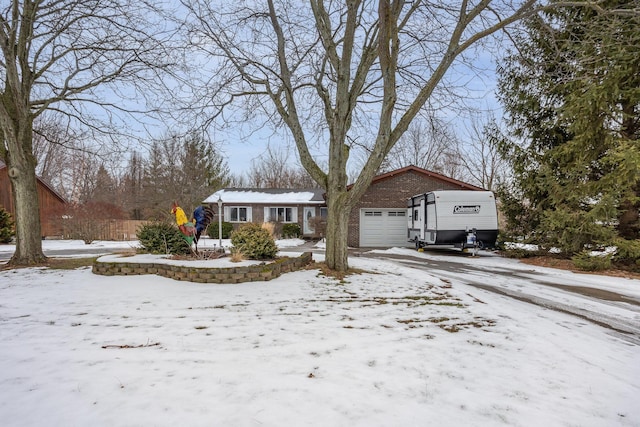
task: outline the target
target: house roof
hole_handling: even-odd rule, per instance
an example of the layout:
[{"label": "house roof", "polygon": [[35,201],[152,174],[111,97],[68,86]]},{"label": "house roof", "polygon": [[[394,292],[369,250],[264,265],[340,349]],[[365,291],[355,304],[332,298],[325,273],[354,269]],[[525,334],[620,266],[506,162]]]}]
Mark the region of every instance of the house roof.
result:
[{"label": "house roof", "polygon": [[216,204],[219,198],[226,204],[232,203],[255,204],[325,204],[324,196],[324,190],[320,189],[277,189],[255,188],[226,188],[213,193],[202,202]]},{"label": "house roof", "polygon": [[[202,203],[208,203],[215,204],[220,197],[225,204],[231,203],[254,204],[325,204],[324,189],[292,189],[270,188],[225,188],[214,193],[205,199]],[[449,183],[462,189],[481,191],[485,189],[446,176],[439,173],[420,168],[416,166],[411,165],[402,168],[381,174],[373,178],[372,184],[409,172],[415,172],[443,182]],[[349,190],[352,185],[348,186]]]},{"label": "house roof", "polygon": [[372,184],[378,182],[385,180],[400,174],[406,173],[411,171],[428,176],[429,177],[458,186],[462,189],[484,191],[485,189],[451,178],[441,174],[412,165],[378,175],[372,179]]},{"label": "house roof", "polygon": [[[48,191],[62,202],[66,204],[68,202],[64,196],[63,196],[59,193],[48,183],[40,178],[41,177],[36,176],[37,181],[47,189]],[[0,170],[4,169],[8,166],[3,162],[5,161],[0,160]]]}]

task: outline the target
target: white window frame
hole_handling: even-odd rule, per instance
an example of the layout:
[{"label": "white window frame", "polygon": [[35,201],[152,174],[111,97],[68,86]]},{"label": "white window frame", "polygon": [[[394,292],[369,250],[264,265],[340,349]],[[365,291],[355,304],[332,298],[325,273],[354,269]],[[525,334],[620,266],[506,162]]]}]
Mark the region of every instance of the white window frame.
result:
[{"label": "white window frame", "polygon": [[[232,223],[245,223],[252,222],[252,210],[251,206],[224,206],[224,215],[225,221]],[[243,221],[240,215],[242,209],[246,209],[246,215]],[[235,210],[235,221],[233,218],[233,214]]]},{"label": "white window frame", "polygon": [[[264,217],[266,222],[292,223],[298,223],[298,218],[297,207],[285,206],[270,206],[264,208]],[[283,220],[280,221],[277,216],[279,215],[279,210],[282,210]],[[276,218],[272,218],[272,210],[275,210],[276,214]],[[287,210],[290,210],[290,220],[287,220]]]}]

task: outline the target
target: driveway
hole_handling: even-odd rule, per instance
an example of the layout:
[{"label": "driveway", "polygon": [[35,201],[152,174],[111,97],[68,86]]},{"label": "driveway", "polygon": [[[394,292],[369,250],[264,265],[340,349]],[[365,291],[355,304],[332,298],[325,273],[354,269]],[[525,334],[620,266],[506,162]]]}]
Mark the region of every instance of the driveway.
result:
[{"label": "driveway", "polygon": [[[628,342],[640,345],[640,284],[635,280],[588,274],[577,274],[563,270],[526,265],[515,260],[503,259],[492,253],[481,251],[477,257],[473,257],[469,254],[453,250],[429,249],[422,253],[410,249],[393,251],[365,249],[353,250],[352,255],[382,259],[394,262],[400,266],[422,270],[443,280],[449,280],[478,291],[496,293],[516,300],[572,315],[609,329],[614,334]],[[628,282],[628,287],[617,285]],[[481,299],[481,293],[473,293]],[[615,287],[610,285],[614,282],[618,282]]]}]

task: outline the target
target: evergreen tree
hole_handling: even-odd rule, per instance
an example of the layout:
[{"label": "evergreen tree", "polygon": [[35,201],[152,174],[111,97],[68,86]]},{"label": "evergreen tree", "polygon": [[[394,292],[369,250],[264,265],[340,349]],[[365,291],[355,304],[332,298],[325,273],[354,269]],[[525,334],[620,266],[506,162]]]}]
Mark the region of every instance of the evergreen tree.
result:
[{"label": "evergreen tree", "polygon": [[180,202],[191,212],[207,197],[215,191],[228,185],[230,172],[222,156],[217,153],[212,142],[204,138],[200,134],[193,132],[181,139],[180,162],[182,182]]},{"label": "evergreen tree", "polygon": [[14,223],[9,212],[0,207],[0,243],[10,243],[14,235]]},{"label": "evergreen tree", "polygon": [[[500,95],[509,117],[514,136],[523,143],[504,143],[503,150],[511,162],[515,179],[510,188],[503,188],[501,192],[507,202],[506,215],[511,225],[543,246],[557,246],[570,256],[592,247],[620,244],[620,239],[639,239],[638,209],[640,205],[640,59],[636,49],[640,42],[640,20],[639,16],[595,12],[590,9],[577,7],[560,9],[528,20],[525,35],[517,40],[518,51],[509,57],[500,72]],[[608,10],[630,7],[630,2],[613,1],[603,6]]]},{"label": "evergreen tree", "polygon": [[172,201],[178,202],[187,213],[192,212],[195,207],[201,204],[202,200],[217,190],[228,184],[230,172],[223,157],[215,150],[214,144],[193,131],[185,136],[171,136],[154,141],[144,168],[141,195],[140,199],[144,201],[145,211],[143,215],[144,219],[152,219],[161,220],[167,217]]}]

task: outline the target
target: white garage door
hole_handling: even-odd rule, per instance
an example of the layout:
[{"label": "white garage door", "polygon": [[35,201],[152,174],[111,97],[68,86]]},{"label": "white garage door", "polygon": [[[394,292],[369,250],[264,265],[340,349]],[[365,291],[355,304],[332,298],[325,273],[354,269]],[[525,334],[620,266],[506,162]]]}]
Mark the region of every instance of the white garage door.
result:
[{"label": "white garage door", "polygon": [[383,247],[404,246],[408,246],[407,235],[407,222],[406,211],[401,209],[361,209],[360,214],[360,247]]}]

